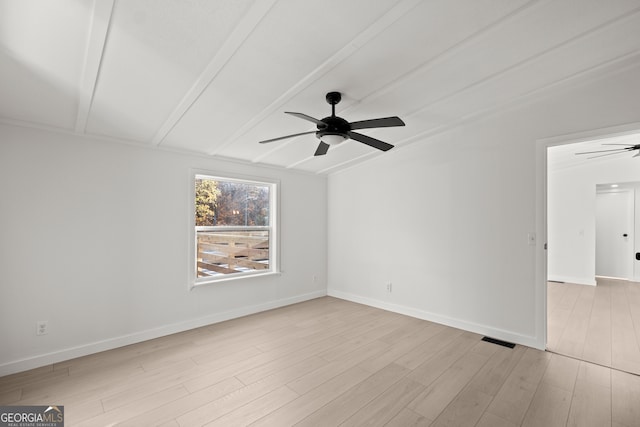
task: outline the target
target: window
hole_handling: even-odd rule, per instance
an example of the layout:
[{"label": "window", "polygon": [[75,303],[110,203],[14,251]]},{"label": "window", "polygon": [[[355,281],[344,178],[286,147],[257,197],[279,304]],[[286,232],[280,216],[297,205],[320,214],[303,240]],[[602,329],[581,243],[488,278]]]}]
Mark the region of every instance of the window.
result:
[{"label": "window", "polygon": [[244,276],[276,272],[275,245],[276,184],[272,183],[194,174],[193,201],[194,239],[193,276],[195,285]]}]

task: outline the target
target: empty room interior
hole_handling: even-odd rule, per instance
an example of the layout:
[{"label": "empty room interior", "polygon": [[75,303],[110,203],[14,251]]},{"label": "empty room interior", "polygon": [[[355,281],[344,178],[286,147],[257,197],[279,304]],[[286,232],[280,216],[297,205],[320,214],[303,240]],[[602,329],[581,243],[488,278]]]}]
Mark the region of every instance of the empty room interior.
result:
[{"label": "empty room interior", "polygon": [[640,426],[640,89],[640,0],[309,1],[277,0],[57,0],[48,2],[0,0],[0,422],[30,410],[54,411],[69,426],[289,426]]}]

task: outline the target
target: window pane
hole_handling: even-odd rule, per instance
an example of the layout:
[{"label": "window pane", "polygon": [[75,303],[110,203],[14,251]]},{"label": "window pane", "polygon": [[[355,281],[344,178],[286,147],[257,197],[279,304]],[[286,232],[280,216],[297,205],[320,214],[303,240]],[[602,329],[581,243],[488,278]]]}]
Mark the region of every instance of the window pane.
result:
[{"label": "window pane", "polygon": [[196,231],[197,239],[197,263],[198,277],[208,277],[225,274],[255,271],[269,270],[269,230],[239,231],[207,230],[209,231],[200,230]]},{"label": "window pane", "polygon": [[269,226],[269,211],[270,189],[269,185],[209,179],[198,177],[196,181],[196,226]]}]

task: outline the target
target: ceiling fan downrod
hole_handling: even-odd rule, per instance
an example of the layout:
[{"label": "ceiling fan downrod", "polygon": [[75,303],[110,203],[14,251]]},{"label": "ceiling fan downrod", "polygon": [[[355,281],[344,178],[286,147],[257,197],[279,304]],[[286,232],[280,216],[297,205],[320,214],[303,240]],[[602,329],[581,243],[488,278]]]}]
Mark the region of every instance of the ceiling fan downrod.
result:
[{"label": "ceiling fan downrod", "polygon": [[341,100],[341,93],[339,92],[328,92],[326,95],[326,101],[331,105],[332,111],[332,116],[335,117],[335,105],[339,103]]}]

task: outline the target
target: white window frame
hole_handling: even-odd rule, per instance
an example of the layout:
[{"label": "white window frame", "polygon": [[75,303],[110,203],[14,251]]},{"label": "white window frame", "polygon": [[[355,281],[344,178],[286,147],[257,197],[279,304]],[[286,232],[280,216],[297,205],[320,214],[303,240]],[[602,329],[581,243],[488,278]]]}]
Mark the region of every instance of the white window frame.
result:
[{"label": "white window frame", "polygon": [[[205,170],[193,169],[190,174],[189,181],[189,250],[188,256],[189,276],[188,281],[190,290],[205,285],[264,276],[280,274],[279,253],[279,191],[280,181],[264,178],[245,176],[234,174],[215,172]],[[197,178],[204,178],[222,181],[269,186],[269,224],[265,226],[248,227],[238,226],[231,226],[195,227],[195,183]],[[269,266],[268,270],[241,272],[203,278],[197,277],[197,230],[208,229],[231,231],[246,230],[269,230]]]}]

